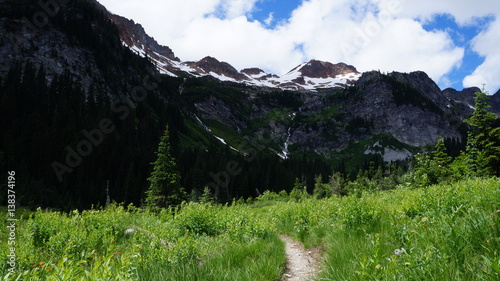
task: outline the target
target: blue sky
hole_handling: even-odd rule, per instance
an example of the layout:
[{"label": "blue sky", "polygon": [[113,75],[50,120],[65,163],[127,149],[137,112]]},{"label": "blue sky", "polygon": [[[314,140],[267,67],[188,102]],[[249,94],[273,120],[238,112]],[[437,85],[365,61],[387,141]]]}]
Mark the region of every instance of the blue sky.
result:
[{"label": "blue sky", "polygon": [[302,62],[313,59],[352,64],[360,71],[379,70],[385,72],[397,71],[408,72],[419,70],[425,71],[441,88],[452,87],[460,90],[465,87],[485,85],[492,94],[500,88],[500,48],[496,47],[500,41],[500,5],[494,0],[457,1],[449,0],[285,0],[98,0],[112,12],[133,19],[143,25],[147,32],[162,44],[170,47],[182,61],[195,61],[209,55],[231,64],[237,68],[258,67],[272,73],[283,74]]},{"label": "blue sky", "polygon": [[[472,49],[471,42],[480,32],[488,27],[495,18],[492,16],[486,16],[481,18],[477,18],[475,24],[461,26],[455,21],[454,17],[449,14],[436,14],[431,21],[423,23],[423,28],[428,31],[445,31],[450,35],[454,43],[455,44],[465,49],[465,53],[460,65],[450,71],[443,80],[447,80],[440,83],[441,88],[451,87],[456,89],[460,89],[463,87],[462,82],[463,78],[470,74],[485,61],[485,57],[481,56]],[[478,87],[482,87],[482,85],[477,85]]]},{"label": "blue sky", "polygon": [[[268,0],[266,1],[260,1],[256,3],[255,9],[250,15],[250,19],[257,20],[265,24],[267,28],[274,28],[281,22],[288,20],[291,16],[292,12],[302,3],[302,0],[291,0],[287,1],[273,0]],[[270,18],[270,17],[272,15],[272,20],[269,24],[265,22]]]}]

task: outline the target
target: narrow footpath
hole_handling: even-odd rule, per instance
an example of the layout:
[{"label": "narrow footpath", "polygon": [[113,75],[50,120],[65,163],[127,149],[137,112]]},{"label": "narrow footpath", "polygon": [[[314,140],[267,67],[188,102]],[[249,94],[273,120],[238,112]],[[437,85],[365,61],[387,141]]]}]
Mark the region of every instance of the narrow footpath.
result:
[{"label": "narrow footpath", "polygon": [[318,262],[320,254],[319,250],[315,248],[310,250],[304,249],[303,244],[299,242],[294,240],[288,236],[283,235],[279,237],[285,244],[286,254],[287,258],[286,263],[286,268],[285,272],[280,280],[283,281],[304,281],[313,280],[316,276],[318,272]]}]

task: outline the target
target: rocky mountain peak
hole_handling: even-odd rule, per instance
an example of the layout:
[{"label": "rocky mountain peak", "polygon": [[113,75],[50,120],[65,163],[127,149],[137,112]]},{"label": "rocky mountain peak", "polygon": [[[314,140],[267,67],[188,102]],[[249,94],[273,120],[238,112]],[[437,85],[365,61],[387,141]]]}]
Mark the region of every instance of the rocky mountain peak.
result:
[{"label": "rocky mountain peak", "polygon": [[113,14],[108,12],[108,16],[118,28],[119,33],[122,40],[126,45],[132,48],[135,47],[137,52],[141,53],[142,51],[156,60],[160,60],[162,56],[171,60],[175,61],[180,62],[180,59],[176,57],[173,51],[169,47],[161,45],[152,37],[147,34],[142,25],[124,17]]},{"label": "rocky mountain peak", "polygon": [[294,68],[282,77],[288,81],[300,85],[303,89],[314,90],[320,88],[327,88],[344,87],[353,84],[361,75],[353,66],[342,63],[335,64],[328,62],[316,60],[312,60],[301,64]]},{"label": "rocky mountain peak", "polygon": [[[452,88],[448,88],[442,91],[443,95],[450,101],[454,102],[459,110],[464,113],[468,116],[472,114],[474,109],[475,103],[475,92],[481,92],[481,89],[477,87],[469,87],[459,91]],[[489,96],[489,101],[492,107],[488,110],[500,116],[500,89],[496,94]]]},{"label": "rocky mountain peak", "polygon": [[227,62],[222,62],[213,57],[207,56],[206,57],[196,62],[186,62],[185,64],[196,70],[199,74],[209,74],[215,76],[221,80],[228,80],[224,78],[232,78],[238,81],[246,80],[248,78],[242,74]]},{"label": "rocky mountain peak", "polygon": [[359,74],[355,67],[344,63],[339,63],[335,64],[328,62],[316,60],[313,59],[306,63],[298,66],[289,72],[290,73],[296,71],[300,72],[303,76],[313,78],[335,78],[339,75],[355,74]]},{"label": "rocky mountain peak", "polygon": [[265,75],[266,73],[265,71],[259,68],[246,68],[240,71],[240,72],[244,74],[251,75],[249,76],[254,76]]}]

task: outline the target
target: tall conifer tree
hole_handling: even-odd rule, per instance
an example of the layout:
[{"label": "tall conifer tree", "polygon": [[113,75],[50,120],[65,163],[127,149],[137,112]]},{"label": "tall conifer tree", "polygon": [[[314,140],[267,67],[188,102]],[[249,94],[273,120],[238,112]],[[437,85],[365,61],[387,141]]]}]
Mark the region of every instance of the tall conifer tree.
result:
[{"label": "tall conifer tree", "polygon": [[160,140],[159,146],[156,153],[157,157],[156,161],[152,163],[153,167],[153,171],[151,175],[148,179],[150,186],[146,192],[146,197],[145,202],[147,206],[156,209],[161,208],[180,203],[185,198],[183,189],[180,184],[180,176],[174,159],[171,154],[171,150],[169,138],[169,132],[168,125]]},{"label": "tall conifer tree", "polygon": [[464,121],[473,127],[471,132],[469,134],[467,146],[467,164],[472,175],[481,176],[487,176],[500,175],[500,127],[498,127],[498,117],[487,110],[490,107],[486,93],[481,92],[477,92],[475,99],[475,109],[473,115]]}]

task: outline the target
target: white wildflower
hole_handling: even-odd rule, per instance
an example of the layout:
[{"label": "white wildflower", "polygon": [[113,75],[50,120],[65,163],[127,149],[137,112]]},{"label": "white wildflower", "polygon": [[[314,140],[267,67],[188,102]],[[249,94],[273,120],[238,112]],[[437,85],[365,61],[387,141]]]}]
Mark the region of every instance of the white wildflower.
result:
[{"label": "white wildflower", "polygon": [[398,256],[405,252],[404,248],[400,249],[395,249],[394,252],[395,255]]}]

